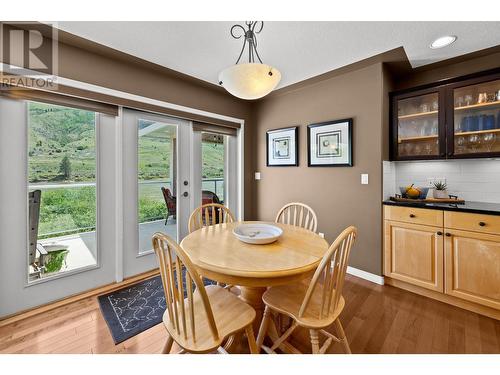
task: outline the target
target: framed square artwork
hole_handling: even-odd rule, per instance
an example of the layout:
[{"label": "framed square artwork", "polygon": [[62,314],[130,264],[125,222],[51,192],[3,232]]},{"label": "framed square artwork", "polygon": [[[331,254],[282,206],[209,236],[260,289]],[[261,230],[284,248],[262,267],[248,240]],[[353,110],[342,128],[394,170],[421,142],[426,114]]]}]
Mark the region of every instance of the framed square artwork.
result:
[{"label": "framed square artwork", "polygon": [[286,128],[276,129],[267,131],[266,136],[267,158],[267,166],[298,166],[298,127],[290,127]]},{"label": "framed square artwork", "polygon": [[353,119],[344,119],[340,120],[330,121],[309,125],[307,129],[308,157],[308,166],[312,167],[319,166],[329,167],[344,166],[353,166],[352,131]]}]

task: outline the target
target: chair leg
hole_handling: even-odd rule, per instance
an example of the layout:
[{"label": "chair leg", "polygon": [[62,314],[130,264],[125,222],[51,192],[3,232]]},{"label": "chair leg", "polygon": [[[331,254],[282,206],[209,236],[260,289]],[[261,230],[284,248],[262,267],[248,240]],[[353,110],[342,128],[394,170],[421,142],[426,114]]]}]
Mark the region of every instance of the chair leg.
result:
[{"label": "chair leg", "polygon": [[270,308],[266,306],[264,311],[263,316],[259,330],[256,344],[259,349],[262,345],[265,337],[267,333],[268,328],[271,317],[271,313]]},{"label": "chair leg", "polygon": [[320,351],[319,346],[319,340],[318,331],[313,329],[310,329],[310,337],[312,348],[312,354],[319,354]]},{"label": "chair leg", "polygon": [[342,326],[340,320],[337,318],[334,323],[335,324],[335,328],[340,339],[344,347],[345,352],[348,354],[352,354],[348,341]]},{"label": "chair leg", "polygon": [[259,354],[260,350],[256,343],[252,323],[245,328],[245,331],[247,338],[251,354]]},{"label": "chair leg", "polygon": [[167,340],[163,348],[162,353],[163,354],[169,354],[171,350],[173,344],[173,340],[171,336],[167,333]]}]

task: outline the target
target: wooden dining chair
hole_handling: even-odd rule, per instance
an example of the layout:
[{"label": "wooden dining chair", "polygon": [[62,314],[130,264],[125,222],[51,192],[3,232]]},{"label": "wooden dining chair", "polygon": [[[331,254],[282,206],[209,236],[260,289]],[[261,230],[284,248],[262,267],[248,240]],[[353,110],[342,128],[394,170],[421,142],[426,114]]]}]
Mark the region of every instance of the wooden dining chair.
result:
[{"label": "wooden dining chair", "polygon": [[316,214],[312,208],[305,204],[298,202],[293,202],[287,204],[281,208],[276,217],[275,221],[278,223],[288,224],[301,227],[312,231],[316,233],[317,227],[317,218]]},{"label": "wooden dining chair", "polygon": [[[333,243],[323,257],[310,282],[271,287],[263,294],[263,300],[266,305],[256,344],[269,353],[273,353],[293,332],[299,326],[309,330],[313,354],[323,354],[334,341],[342,343],[346,352],[351,353],[350,347],[339,319],[341,313],[345,305],[345,299],[341,296],[350,252],[354,243],[357,232],[356,227],[350,226],[343,231]],[[270,325],[274,323],[271,318],[271,312],[283,314],[293,319],[291,326],[277,339],[268,347],[262,345]],[[337,337],[325,329],[334,323]],[[319,347],[319,332],[326,337],[324,344]]]},{"label": "wooden dining chair", "polygon": [[163,353],[170,353],[174,341],[182,348],[181,352],[200,353],[208,353],[216,350],[225,353],[221,345],[223,341],[239,331],[245,331],[251,354],[258,354],[259,350],[256,345],[252,324],[256,316],[255,310],[229,291],[215,285],[204,286],[201,278],[187,255],[175,241],[163,233],[155,233],[152,239],[153,245],[159,264],[160,273],[165,294],[166,310],[162,318],[168,334]]},{"label": "wooden dining chair", "polygon": [[234,215],[232,213],[228,208],[220,204],[216,203],[208,203],[210,204],[205,204],[195,209],[191,214],[189,218],[188,225],[189,234],[190,233],[205,226],[214,225],[220,223],[230,223],[235,221]]},{"label": "wooden dining chair", "polygon": [[[235,221],[234,216],[230,210],[226,207],[218,203],[209,203],[201,206],[195,209],[191,214],[189,218],[188,225],[188,229],[189,233],[190,233],[203,227],[213,225],[220,223],[230,223]],[[235,286],[233,285],[224,285],[223,283],[217,282],[217,285],[222,286],[229,290]]]}]

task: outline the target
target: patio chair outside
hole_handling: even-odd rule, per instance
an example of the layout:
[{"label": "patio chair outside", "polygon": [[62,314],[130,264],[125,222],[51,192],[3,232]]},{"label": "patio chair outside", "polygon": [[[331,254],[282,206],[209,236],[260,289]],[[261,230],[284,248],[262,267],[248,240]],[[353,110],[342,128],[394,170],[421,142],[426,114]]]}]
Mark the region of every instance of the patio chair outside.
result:
[{"label": "patio chair outside", "polygon": [[169,217],[172,216],[175,220],[176,218],[176,197],[173,196],[168,188],[162,187],[161,187],[167,210],[165,225],[167,225]]},{"label": "patio chair outside", "polygon": [[29,265],[33,267],[33,271],[29,275],[36,278],[40,278],[42,274],[46,272],[46,264],[49,259],[50,261],[50,254],[55,252],[68,251],[68,246],[62,245],[56,243],[44,246],[38,242],[38,231],[40,214],[41,190],[35,190],[28,193],[29,203]]}]

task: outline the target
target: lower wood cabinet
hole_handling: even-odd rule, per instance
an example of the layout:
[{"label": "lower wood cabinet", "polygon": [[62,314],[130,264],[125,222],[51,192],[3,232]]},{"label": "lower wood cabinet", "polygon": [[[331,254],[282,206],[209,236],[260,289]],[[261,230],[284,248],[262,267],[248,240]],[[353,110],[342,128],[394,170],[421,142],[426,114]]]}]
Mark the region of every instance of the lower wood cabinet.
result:
[{"label": "lower wood cabinet", "polygon": [[393,278],[411,283],[434,291],[443,292],[443,246],[442,231],[435,227],[423,225],[391,221],[385,220],[385,275]]},{"label": "lower wood cabinet", "polygon": [[[486,308],[497,312],[490,316],[500,317],[500,233],[499,228],[500,216],[433,210],[432,214],[422,214],[406,207],[384,206],[384,275],[394,280],[393,285],[400,283],[402,288],[406,284],[411,284],[413,289],[417,291],[421,288],[421,294],[427,295],[431,293],[432,297],[450,303],[455,303],[462,307],[472,306],[472,310],[481,312]],[[426,293],[423,289],[433,291]],[[415,222],[420,218],[420,223]]]},{"label": "lower wood cabinet", "polygon": [[466,300],[494,308],[500,309],[500,235],[494,235],[464,231],[446,229],[445,244],[445,293]]}]

